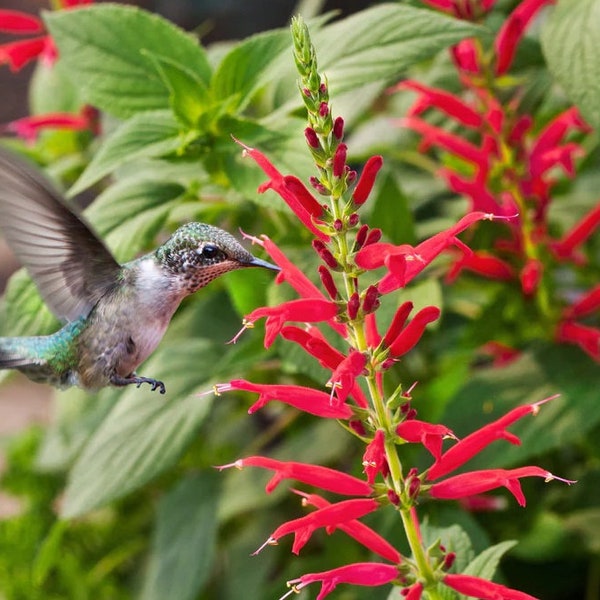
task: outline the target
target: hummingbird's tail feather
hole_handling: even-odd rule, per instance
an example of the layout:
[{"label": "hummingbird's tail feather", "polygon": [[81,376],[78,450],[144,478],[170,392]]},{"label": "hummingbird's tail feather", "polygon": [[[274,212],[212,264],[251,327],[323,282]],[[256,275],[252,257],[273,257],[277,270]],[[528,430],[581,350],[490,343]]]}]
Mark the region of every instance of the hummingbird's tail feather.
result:
[{"label": "hummingbird's tail feather", "polygon": [[32,347],[28,347],[27,342],[28,338],[5,338],[0,338],[0,369],[18,369],[31,367],[35,368],[44,365],[46,361],[42,359],[37,355]]}]

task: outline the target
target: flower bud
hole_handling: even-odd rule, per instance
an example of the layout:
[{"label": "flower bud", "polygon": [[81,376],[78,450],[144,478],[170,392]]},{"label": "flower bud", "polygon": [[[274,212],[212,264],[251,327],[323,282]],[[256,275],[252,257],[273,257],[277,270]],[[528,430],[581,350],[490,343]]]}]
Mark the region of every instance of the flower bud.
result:
[{"label": "flower bud", "polygon": [[375,311],[379,306],[379,293],[378,289],[376,285],[372,285],[367,288],[364,296],[362,309],[365,314],[368,314]]},{"label": "flower bud", "polygon": [[373,156],[368,159],[364,167],[363,171],[353,194],[352,199],[355,206],[360,206],[366,201],[372,189],[377,174],[383,164],[383,160],[381,156]]},{"label": "flower bud", "polygon": [[336,231],[340,232],[343,228],[343,224],[342,220],[338,218],[339,219],[335,219],[333,223],[333,227]]},{"label": "flower bud", "polygon": [[333,173],[334,177],[340,178],[344,175],[345,171],[347,151],[347,145],[342,143],[337,148],[334,155],[333,160]]},{"label": "flower bud", "polygon": [[308,144],[311,148],[318,149],[320,145],[318,137],[314,129],[308,126],[304,131],[305,137]]},{"label": "flower bud", "polygon": [[323,118],[325,118],[329,113],[329,107],[327,103],[325,102],[321,102],[319,106],[319,116]]},{"label": "flower bud", "polygon": [[338,116],[335,120],[333,126],[333,133],[334,137],[338,140],[342,140],[344,131],[344,122],[343,118]]},{"label": "flower bud", "polygon": [[363,224],[359,229],[356,236],[355,245],[356,251],[363,247],[368,234],[369,228],[367,224]]},{"label": "flower bud", "polygon": [[331,299],[335,301],[338,297],[338,291],[330,271],[323,265],[318,266],[318,273],[324,288],[325,288]]},{"label": "flower bud", "polygon": [[358,214],[359,213],[352,213],[348,218],[348,227],[352,228],[356,226],[359,222],[360,218]]},{"label": "flower bud", "polygon": [[358,292],[354,292],[350,297],[347,306],[347,312],[349,320],[353,320],[357,317],[360,304],[360,300]]},{"label": "flower bud", "polygon": [[374,228],[369,231],[369,232],[365,241],[364,246],[366,246],[377,242],[381,239],[382,235],[382,230],[378,228]]},{"label": "flower bud", "polygon": [[397,506],[400,504],[400,499],[398,495],[394,490],[390,489],[387,490],[387,495],[388,499],[392,505]]},{"label": "flower bud", "polygon": [[329,249],[325,245],[321,240],[315,239],[312,242],[313,249],[318,253],[320,257],[330,269],[338,269],[339,265],[337,261]]},{"label": "flower bud", "polygon": [[329,195],[329,192],[325,186],[321,183],[317,177],[313,176],[312,175],[309,179],[310,184],[319,194],[324,195]]}]

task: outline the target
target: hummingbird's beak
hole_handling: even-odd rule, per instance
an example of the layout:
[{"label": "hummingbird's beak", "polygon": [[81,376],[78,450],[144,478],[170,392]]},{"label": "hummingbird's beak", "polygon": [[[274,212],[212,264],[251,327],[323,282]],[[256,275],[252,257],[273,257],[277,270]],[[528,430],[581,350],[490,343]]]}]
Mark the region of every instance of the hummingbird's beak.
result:
[{"label": "hummingbird's beak", "polygon": [[268,262],[258,258],[253,257],[251,261],[246,265],[253,267],[260,267],[275,271],[281,271],[280,267]]}]

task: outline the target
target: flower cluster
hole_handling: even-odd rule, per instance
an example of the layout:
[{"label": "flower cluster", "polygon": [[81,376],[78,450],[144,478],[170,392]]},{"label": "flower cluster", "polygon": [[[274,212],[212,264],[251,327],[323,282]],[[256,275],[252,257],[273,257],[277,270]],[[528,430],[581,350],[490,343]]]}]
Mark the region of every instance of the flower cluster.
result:
[{"label": "flower cluster", "polygon": [[[44,24],[39,17],[20,11],[0,8],[0,32],[23,36],[34,36],[0,44],[0,65],[8,64],[12,71],[17,72],[31,62],[37,59],[47,68],[52,68],[57,58],[57,51],[51,36],[46,32]],[[13,134],[29,143],[34,143],[39,132],[45,129],[65,129],[75,131],[88,130],[95,134],[98,134],[98,112],[91,107],[85,105],[78,114],[66,112],[54,112],[24,117],[0,126],[0,131]],[[58,8],[65,9],[91,4],[94,0],[58,0]]]},{"label": "flower cluster", "polygon": [[[480,598],[531,599],[529,595],[474,576],[451,572],[454,555],[439,546],[428,548],[421,537],[416,507],[423,499],[477,499],[484,493],[504,486],[523,507],[526,501],[519,482],[523,477],[540,477],[547,481],[558,478],[538,466],[453,473],[492,442],[501,439],[517,445],[520,439],[507,429],[519,419],[536,414],[545,400],[513,409],[509,413],[459,441],[448,427],[419,420],[411,401],[412,388],[399,387],[391,394],[386,394],[385,377],[390,368],[419,342],[428,324],[440,318],[440,308],[430,305],[416,312],[410,300],[400,305],[385,332],[380,332],[378,309],[383,301],[393,301],[393,292],[406,286],[446,249],[457,249],[466,257],[473,253],[457,236],[472,224],[482,220],[508,220],[509,215],[473,209],[455,225],[415,245],[395,245],[382,241],[382,232],[362,223],[358,210],[367,201],[383,161],[378,155],[369,159],[359,177],[347,164],[343,120],[331,115],[326,79],[319,74],[308,30],[300,19],[292,24],[296,63],[301,76],[300,89],[309,116],[305,136],[318,171],[309,183],[317,194],[330,200],[325,206],[297,177],[282,174],[260,151],[244,146],[244,154],[253,159],[269,179],[258,191],[273,190],[281,196],[302,224],[315,236],[312,245],[321,262],[318,271],[321,287],[314,284],[268,237],[250,239],[262,246],[281,269],[276,281],[290,285],[300,298],[272,306],[258,308],[245,317],[243,331],[260,319],[266,319],[264,345],[268,348],[278,337],[298,345],[331,373],[322,390],[290,384],[255,383],[240,378],[214,387],[217,394],[237,390],[259,395],[248,411],[252,413],[270,402],[280,402],[320,418],[336,419],[365,446],[362,460],[364,479],[324,466],[250,456],[219,468],[259,467],[275,473],[266,488],[267,494],[287,478],[345,498],[331,502],[319,494],[292,489],[312,511],[277,527],[257,551],[293,535],[292,552],[299,553],[318,528],[332,534],[339,530],[379,557],[379,561],[349,564],[289,581],[289,595],[315,582],[321,583],[320,600],[341,584],[372,586],[395,584],[406,597],[415,600],[442,584],[461,593]],[[388,541],[360,520],[365,516],[379,510],[395,510],[404,527],[412,555],[404,556]],[[402,462],[399,451],[404,444],[420,444],[434,457],[431,466],[422,472]],[[329,342],[324,329],[339,338],[346,350],[340,351]],[[445,439],[454,441],[450,447],[444,448]]]},{"label": "flower cluster", "polygon": [[[465,93],[460,96],[411,80],[402,81],[393,90],[409,90],[417,94],[417,99],[401,123],[421,135],[420,149],[424,151],[432,147],[453,157],[438,172],[452,191],[469,199],[471,209],[518,217],[509,221],[491,250],[480,250],[458,256],[448,274],[448,280],[453,281],[464,269],[495,280],[519,282],[523,296],[534,299],[543,328],[558,341],[577,344],[593,358],[600,361],[600,329],[576,321],[600,310],[600,296],[597,289],[582,291],[574,304],[565,306],[567,301],[561,298],[558,278],[553,274],[568,263],[575,269],[586,260],[581,247],[600,224],[600,203],[569,231],[558,237],[549,223],[548,214],[554,190],[560,181],[559,172],[571,178],[575,175],[576,159],[585,153],[579,139],[591,131],[575,107],[567,108],[546,123],[538,123],[534,117],[519,109],[520,92],[518,88],[507,97],[507,74],[513,63],[517,47],[528,26],[543,6],[552,4],[554,0],[524,0],[509,16],[498,32],[491,51],[485,51],[478,40],[464,40],[452,49],[452,57]],[[463,18],[474,19],[490,9],[494,2],[450,0],[423,0],[430,5]],[[464,133],[455,133],[429,123],[420,116],[431,108],[457,123]]]}]

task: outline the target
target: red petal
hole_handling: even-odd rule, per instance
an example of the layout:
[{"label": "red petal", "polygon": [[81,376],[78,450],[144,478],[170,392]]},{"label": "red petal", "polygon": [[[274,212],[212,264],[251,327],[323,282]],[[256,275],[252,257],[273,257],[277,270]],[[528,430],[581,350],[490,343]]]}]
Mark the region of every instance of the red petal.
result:
[{"label": "red petal", "polygon": [[8,63],[12,71],[18,71],[29,62],[39,56],[46,49],[47,36],[26,40],[8,43],[0,45],[0,64]]},{"label": "red petal", "polygon": [[7,9],[0,9],[0,32],[24,34],[34,34],[44,32],[44,26],[41,20],[35,16],[19,11]]},{"label": "red petal", "polygon": [[525,593],[509,588],[505,586],[472,576],[459,574],[446,574],[442,580],[444,584],[464,595],[485,600],[491,599],[504,600],[537,600],[537,598]]}]

